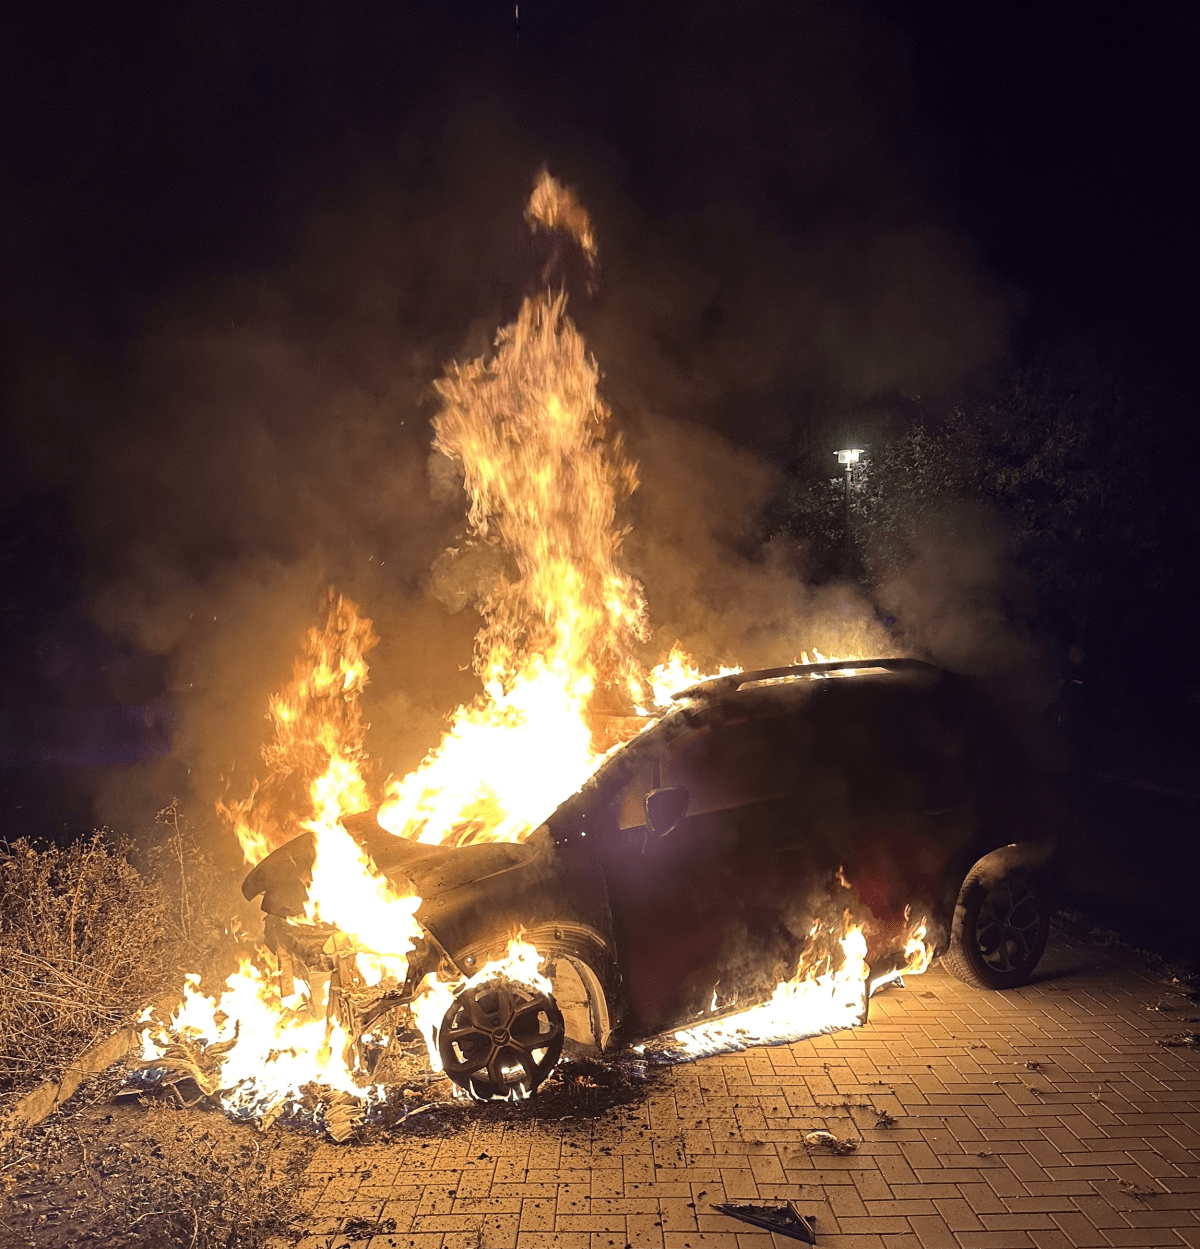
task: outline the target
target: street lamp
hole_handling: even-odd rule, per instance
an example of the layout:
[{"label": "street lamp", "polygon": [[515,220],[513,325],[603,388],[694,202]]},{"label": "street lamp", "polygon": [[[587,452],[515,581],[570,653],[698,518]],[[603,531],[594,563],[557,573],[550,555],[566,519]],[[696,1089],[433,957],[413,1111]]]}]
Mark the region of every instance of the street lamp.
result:
[{"label": "street lamp", "polygon": [[850,520],[851,480],[854,465],[858,463],[863,452],[862,448],[852,448],[836,451],[837,462],[845,468],[844,487],[844,553],[845,573],[849,575],[851,567],[852,541]]}]

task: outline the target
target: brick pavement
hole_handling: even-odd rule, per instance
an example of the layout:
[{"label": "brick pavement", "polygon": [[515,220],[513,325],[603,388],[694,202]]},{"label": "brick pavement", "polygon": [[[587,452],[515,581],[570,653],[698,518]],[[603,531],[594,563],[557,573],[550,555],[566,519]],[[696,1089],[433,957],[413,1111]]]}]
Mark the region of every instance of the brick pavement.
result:
[{"label": "brick pavement", "polygon": [[[1200,1050],[1162,1047],[1158,1040],[1191,1029],[1199,1013],[1128,949],[1088,947],[1058,936],[1034,985],[1004,994],[972,991],[938,968],[874,999],[868,1026],[794,1044],[707,1059],[672,1068],[642,1103],[594,1122],[499,1124],[477,1120],[469,1131],[441,1139],[395,1136],[385,1146],[322,1146],[309,1167],[310,1232],[298,1249],[359,1249],[369,1243],[336,1235],[348,1218],[395,1219],[395,1233],[370,1237],[369,1249],[761,1249],[797,1243],[731,1220],[710,1208],[715,1201],[791,1198],[817,1219],[818,1243],[831,1249],[1053,1249],[1123,1246],[1200,1246]],[[846,1157],[803,1145],[803,1133],[819,1128],[861,1140],[857,1152]],[[876,1126],[885,1110],[896,1122]]]}]

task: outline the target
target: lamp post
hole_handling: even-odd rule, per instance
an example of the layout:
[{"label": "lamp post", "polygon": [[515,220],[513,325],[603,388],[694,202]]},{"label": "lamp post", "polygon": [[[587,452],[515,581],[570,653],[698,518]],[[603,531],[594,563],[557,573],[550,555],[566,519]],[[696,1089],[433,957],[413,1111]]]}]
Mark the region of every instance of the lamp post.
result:
[{"label": "lamp post", "polygon": [[837,462],[845,468],[844,485],[844,572],[849,575],[852,563],[851,502],[851,478],[854,465],[858,463],[862,453],[861,447],[836,451]]}]

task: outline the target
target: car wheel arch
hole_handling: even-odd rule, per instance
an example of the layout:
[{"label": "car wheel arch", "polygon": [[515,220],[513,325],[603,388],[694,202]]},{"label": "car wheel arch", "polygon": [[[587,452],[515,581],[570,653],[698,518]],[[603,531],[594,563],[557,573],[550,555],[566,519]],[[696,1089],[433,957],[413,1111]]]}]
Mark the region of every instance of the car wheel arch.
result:
[{"label": "car wheel arch", "polygon": [[1054,841],[1044,839],[1001,842],[995,834],[983,833],[971,839],[950,862],[943,874],[937,902],[937,922],[948,936],[951,932],[957,903],[967,877],[980,870],[997,878],[1013,872],[1026,872],[1034,876],[1053,871]]},{"label": "car wheel arch", "polygon": [[[596,1052],[603,1052],[616,1044],[621,1031],[623,1015],[619,971],[610,947],[599,932],[583,924],[562,923],[536,926],[521,932],[522,939],[536,948],[542,957],[557,1000],[562,989],[564,1001],[558,1003],[568,1020],[568,1037],[586,1051],[594,1046]],[[470,949],[456,952],[452,961],[469,976],[490,960],[504,956],[503,945],[484,949]],[[571,1008],[577,1004],[570,990],[577,987],[585,996],[591,1042],[579,1036],[579,1023]]]}]

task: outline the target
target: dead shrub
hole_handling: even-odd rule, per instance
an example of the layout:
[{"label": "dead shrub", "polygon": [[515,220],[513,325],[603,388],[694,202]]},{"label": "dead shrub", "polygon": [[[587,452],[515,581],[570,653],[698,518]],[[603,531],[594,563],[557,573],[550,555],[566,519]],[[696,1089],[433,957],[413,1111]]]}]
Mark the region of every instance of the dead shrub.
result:
[{"label": "dead shrub", "polygon": [[162,886],[144,877],[129,860],[125,847],[110,844],[101,833],[66,847],[37,848],[24,839],[0,845],[0,1093],[59,1074],[83,1048],[125,1022],[170,985],[181,937],[177,920],[178,908]]}]

